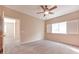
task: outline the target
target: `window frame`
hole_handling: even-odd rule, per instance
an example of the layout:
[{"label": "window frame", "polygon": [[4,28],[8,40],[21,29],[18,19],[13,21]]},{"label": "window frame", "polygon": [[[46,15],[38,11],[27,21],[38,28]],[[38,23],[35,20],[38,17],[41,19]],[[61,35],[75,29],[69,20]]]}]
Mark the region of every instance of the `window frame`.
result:
[{"label": "window frame", "polygon": [[[67,22],[65,20],[64,22],[54,23],[52,25],[52,32],[50,33],[57,34],[67,34]],[[57,31],[58,30],[57,32],[53,29],[55,25],[58,25],[57,29],[58,27]],[[61,24],[63,24],[62,27],[64,24],[64,28],[62,33],[61,31]],[[53,32],[53,30],[54,30],[54,31]]]}]

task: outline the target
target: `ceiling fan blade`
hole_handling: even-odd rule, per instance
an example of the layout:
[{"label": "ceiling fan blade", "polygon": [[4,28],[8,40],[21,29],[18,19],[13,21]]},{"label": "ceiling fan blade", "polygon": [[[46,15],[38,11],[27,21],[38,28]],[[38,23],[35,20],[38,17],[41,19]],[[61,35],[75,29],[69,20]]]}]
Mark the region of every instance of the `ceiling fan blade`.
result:
[{"label": "ceiling fan blade", "polygon": [[43,7],[42,5],[40,6],[43,10],[44,12],[45,10],[44,5]]},{"label": "ceiling fan blade", "polygon": [[47,5],[45,5],[45,8],[47,8]]},{"label": "ceiling fan blade", "polygon": [[43,13],[45,12],[37,12],[37,14]]},{"label": "ceiling fan blade", "polygon": [[48,9],[47,6],[48,5],[45,5],[45,9]]},{"label": "ceiling fan blade", "polygon": [[50,11],[57,8],[57,6],[55,6],[50,9],[48,10]]}]

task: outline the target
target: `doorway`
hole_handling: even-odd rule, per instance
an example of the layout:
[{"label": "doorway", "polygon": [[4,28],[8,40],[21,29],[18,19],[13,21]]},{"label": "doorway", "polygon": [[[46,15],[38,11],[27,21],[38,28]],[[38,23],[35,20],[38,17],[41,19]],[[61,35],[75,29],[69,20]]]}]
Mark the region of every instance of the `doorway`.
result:
[{"label": "doorway", "polygon": [[20,35],[19,30],[20,30],[19,25],[19,20],[14,19],[12,18],[4,17],[4,35],[5,35],[3,43],[4,47],[3,45],[3,53],[7,53],[11,50],[9,49],[13,49],[13,47],[14,47],[18,44],[19,44],[20,39]]}]

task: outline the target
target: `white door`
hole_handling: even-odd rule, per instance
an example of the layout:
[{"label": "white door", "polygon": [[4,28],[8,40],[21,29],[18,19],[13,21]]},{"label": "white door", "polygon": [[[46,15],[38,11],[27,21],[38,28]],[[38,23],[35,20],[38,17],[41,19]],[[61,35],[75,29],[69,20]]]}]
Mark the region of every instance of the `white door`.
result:
[{"label": "white door", "polygon": [[10,18],[4,18],[4,34],[5,36],[3,42],[3,49],[4,49],[3,53],[8,53],[13,49],[15,49],[16,45],[18,45],[20,41],[20,24],[19,20],[17,20]]},{"label": "white door", "polygon": [[13,19],[8,18],[4,18],[4,36],[5,34],[4,41],[5,46],[6,45],[9,45],[12,44],[10,45],[15,44],[15,20]]}]

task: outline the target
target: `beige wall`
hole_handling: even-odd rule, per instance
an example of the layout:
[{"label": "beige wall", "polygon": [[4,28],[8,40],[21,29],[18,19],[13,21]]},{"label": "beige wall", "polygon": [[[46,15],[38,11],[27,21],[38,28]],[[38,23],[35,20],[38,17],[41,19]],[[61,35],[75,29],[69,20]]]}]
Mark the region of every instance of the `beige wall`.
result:
[{"label": "beige wall", "polygon": [[47,30],[46,27],[47,24],[50,24],[64,21],[74,20],[78,19],[79,21],[79,11],[78,11],[65,15],[58,17],[48,20],[45,21],[45,27],[46,31],[45,29],[45,38],[49,40],[52,40],[61,42],[74,45],[79,46],[79,34],[57,34],[47,33],[46,30]]},{"label": "beige wall", "polygon": [[17,11],[12,10],[8,8],[5,8],[4,6],[4,16],[9,17],[11,17],[19,20],[20,22],[20,41],[23,42],[28,42],[35,41],[39,40],[44,39],[44,21],[33,17],[28,15],[23,14]]}]

